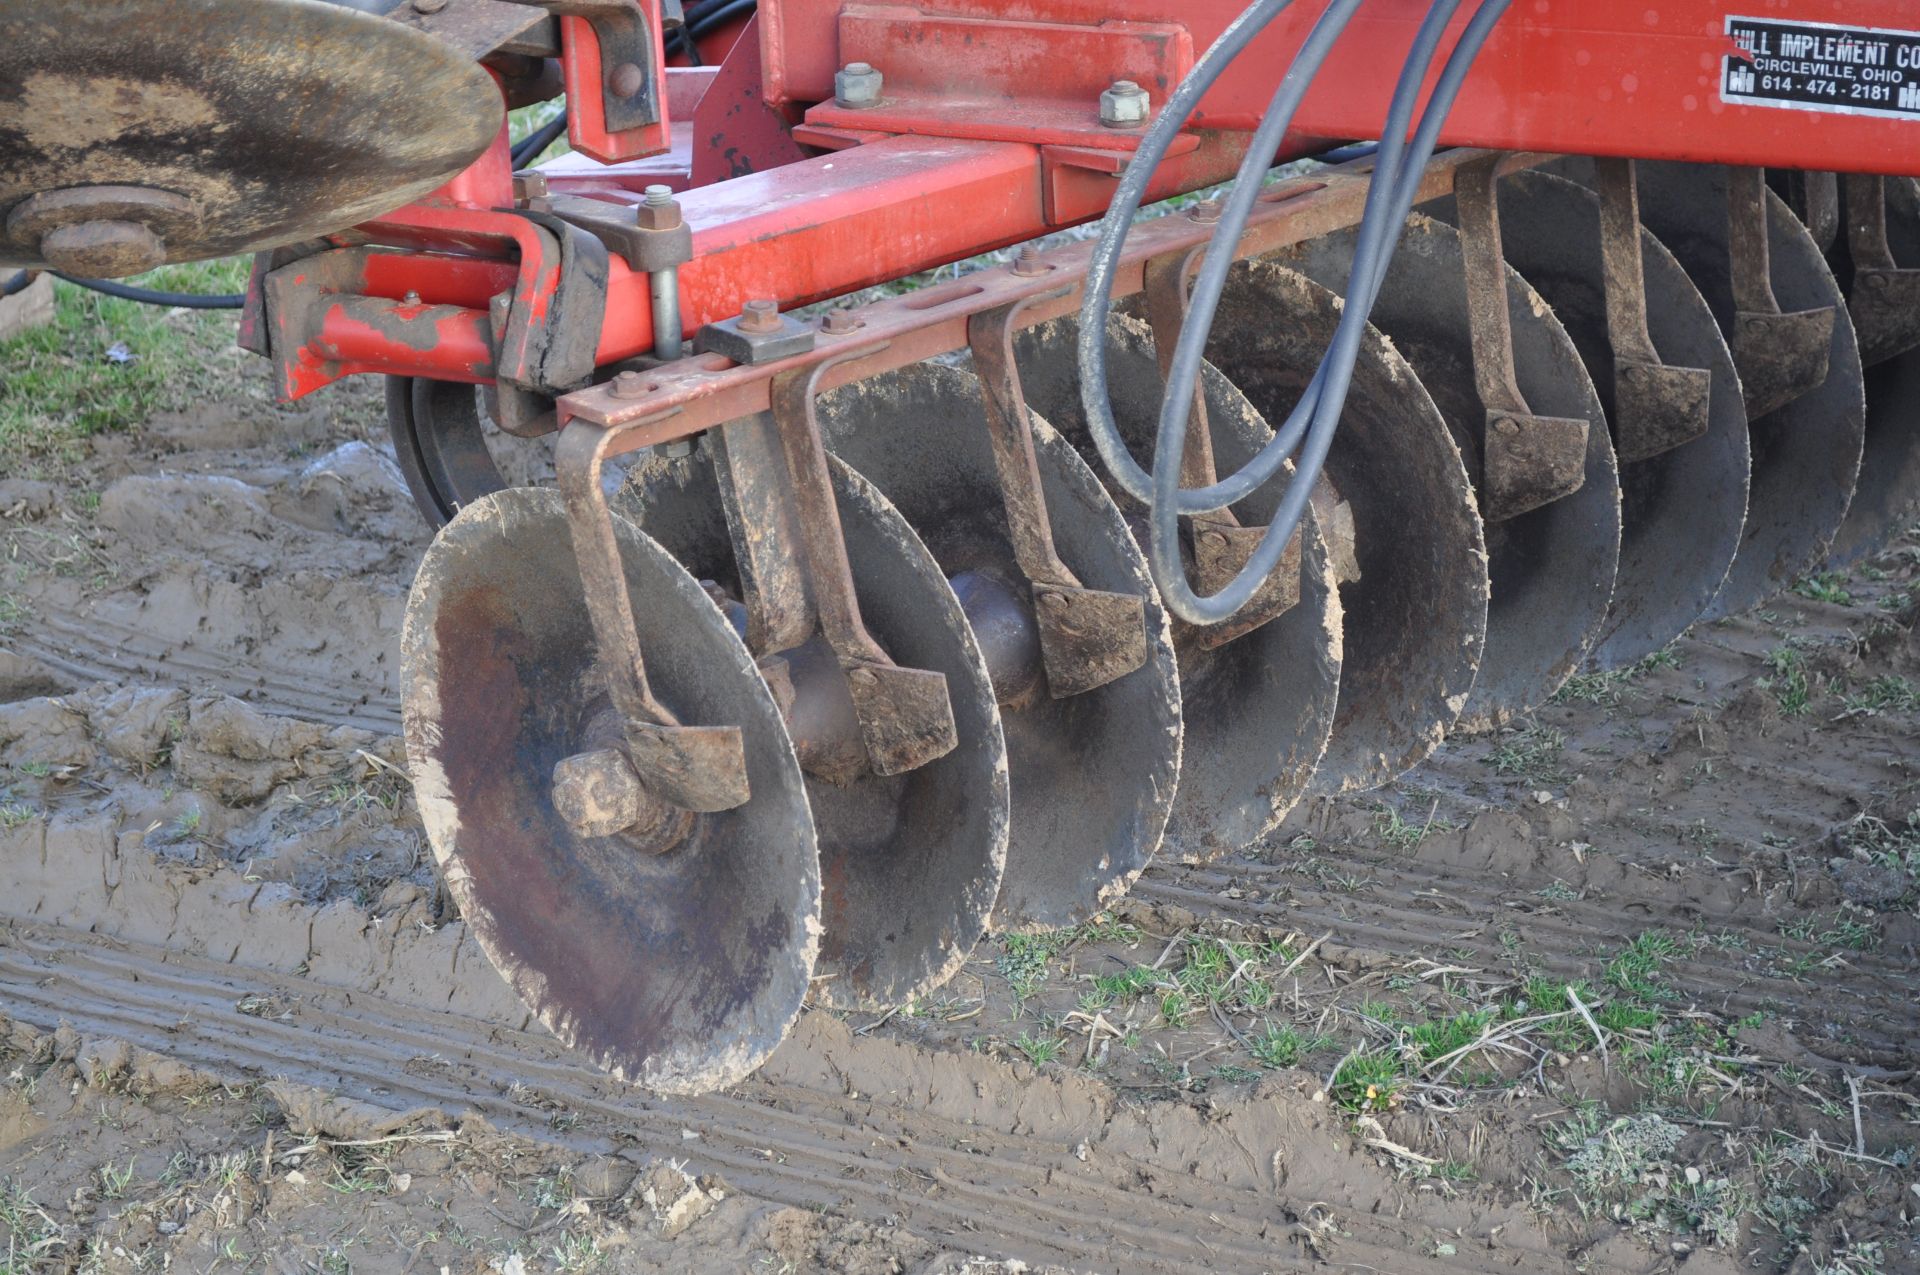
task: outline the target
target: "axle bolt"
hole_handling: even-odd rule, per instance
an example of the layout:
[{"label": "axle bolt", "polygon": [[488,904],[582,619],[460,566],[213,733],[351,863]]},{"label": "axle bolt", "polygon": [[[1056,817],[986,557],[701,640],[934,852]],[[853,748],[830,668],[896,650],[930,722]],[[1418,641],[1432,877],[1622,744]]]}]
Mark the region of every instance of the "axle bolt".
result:
[{"label": "axle bolt", "polygon": [[633,766],[622,752],[609,747],[564,758],[553,767],[551,793],[554,809],[576,835],[587,838],[612,836],[639,822],[646,796]]},{"label": "axle bolt", "polygon": [[867,62],[851,62],[835,74],[835,101],[838,106],[849,109],[866,109],[880,104],[884,82],[882,73]]},{"label": "axle bolt", "polygon": [[1101,93],[1099,101],[1100,119],[1104,126],[1114,128],[1138,128],[1147,123],[1151,105],[1149,94],[1138,84],[1129,80],[1118,80]]},{"label": "axle bolt", "polygon": [[671,187],[656,184],[645,187],[643,203],[636,209],[636,220],[644,230],[676,230],[682,225],[682,211],[675,198]]},{"label": "axle bolt", "polygon": [[641,92],[646,87],[646,73],[637,63],[627,62],[618,65],[611,74],[608,86],[615,95],[622,98],[630,98]]},{"label": "axle bolt", "polygon": [[738,326],[744,332],[765,334],[778,331],[780,327],[780,315],[777,302],[769,299],[751,299],[744,304]]},{"label": "axle bolt", "polygon": [[1189,213],[1190,219],[1199,224],[1213,224],[1219,222],[1222,212],[1222,205],[1218,199],[1207,199],[1194,204]]},{"label": "axle bolt", "polygon": [[856,331],[864,326],[864,320],[846,310],[834,310],[826,313],[821,320],[822,330],[833,335],[843,335]]},{"label": "axle bolt", "polygon": [[1041,262],[1039,250],[1033,244],[1026,244],[1019,249],[1012,267],[1012,273],[1021,277],[1035,277],[1046,273],[1052,268]]},{"label": "axle bolt", "polygon": [[617,373],[610,383],[610,393],[617,398],[640,398],[647,392],[648,382],[644,374],[637,371],[630,370]]}]

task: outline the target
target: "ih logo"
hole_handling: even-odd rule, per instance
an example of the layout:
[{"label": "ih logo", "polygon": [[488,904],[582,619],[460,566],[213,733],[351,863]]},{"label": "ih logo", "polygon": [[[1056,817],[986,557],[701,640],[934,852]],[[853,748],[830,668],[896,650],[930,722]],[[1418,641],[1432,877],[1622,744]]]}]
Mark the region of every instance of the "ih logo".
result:
[{"label": "ih logo", "polygon": [[1754,70],[1750,65],[1735,63],[1730,68],[1728,79],[1728,92],[1736,94],[1752,94],[1756,87],[1756,78]]},{"label": "ih logo", "polygon": [[1910,82],[1902,86],[1899,94],[1898,103],[1900,109],[1905,110],[1920,111],[1920,82]]}]

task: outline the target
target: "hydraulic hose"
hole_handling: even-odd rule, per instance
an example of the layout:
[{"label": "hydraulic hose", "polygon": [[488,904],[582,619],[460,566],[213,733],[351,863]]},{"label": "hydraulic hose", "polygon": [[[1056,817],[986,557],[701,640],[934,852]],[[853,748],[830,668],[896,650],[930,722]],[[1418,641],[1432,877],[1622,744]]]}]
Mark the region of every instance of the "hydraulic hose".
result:
[{"label": "hydraulic hose", "polygon": [[[1189,316],[1169,369],[1151,475],[1132,459],[1113,419],[1105,375],[1105,330],[1120,249],[1149,176],[1196,102],[1241,48],[1287,5],[1256,3],[1226,31],[1169,100],[1121,184],[1093,257],[1078,334],[1083,397],[1096,446],[1119,486],[1148,504],[1154,520],[1149,555],[1154,577],[1171,610],[1194,624],[1219,623],[1244,607],[1277,564],[1302,516],[1333,440],[1371,308],[1442,125],[1478,52],[1511,0],[1484,0],[1453,50],[1410,144],[1406,135],[1420,91],[1445,30],[1463,0],[1437,0],[1417,34],[1394,94],[1363,216],[1345,309],[1327,353],[1302,398],[1268,445],[1239,472],[1205,488],[1184,491],[1177,486],[1189,410],[1206,340],[1241,232],[1299,103],[1358,2],[1329,5],[1281,83],[1235,180],[1194,288]],[[1200,597],[1189,586],[1180,556],[1178,516],[1226,508],[1270,480],[1297,450],[1295,469],[1260,547],[1235,580],[1214,596]]]}]

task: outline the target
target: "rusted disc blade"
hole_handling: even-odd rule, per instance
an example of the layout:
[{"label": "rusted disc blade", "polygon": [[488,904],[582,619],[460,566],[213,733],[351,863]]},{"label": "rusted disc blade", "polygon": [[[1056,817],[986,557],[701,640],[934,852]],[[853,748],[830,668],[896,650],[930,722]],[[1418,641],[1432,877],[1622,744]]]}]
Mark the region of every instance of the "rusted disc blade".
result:
[{"label": "rusted disc blade", "polygon": [[[1865,370],[1866,432],[1859,481],[1845,520],[1835,538],[1829,560],[1831,567],[1845,567],[1877,551],[1920,511],[1920,350],[1907,349],[1875,363]],[[1888,178],[1886,219],[1888,243],[1900,268],[1920,269],[1920,183],[1910,178]],[[1845,234],[1840,234],[1830,259],[1845,290],[1851,295],[1856,280]],[[1846,182],[1841,181],[1841,199],[1844,210]]]},{"label": "rusted disc blade", "polygon": [[[807,775],[805,784],[817,828],[823,885],[822,936],[813,999],[836,1008],[878,1009],[904,1004],[956,974],[987,929],[1006,863],[1009,800],[1007,756],[989,675],[960,606],[935,560],[901,516],[871,484],[840,462],[832,462],[833,481],[861,615],[871,633],[898,666],[944,673],[959,742],[957,748],[925,766],[887,778],[869,773],[841,787]],[[617,503],[696,576],[741,597],[738,570],[708,449],[718,445],[710,432],[694,456],[676,460],[652,459],[636,466]]]},{"label": "rusted disc blade", "polygon": [[1156,851],[1181,774],[1181,708],[1170,626],[1119,512],[1072,449],[1043,421],[1035,421],[1036,455],[1057,554],[1085,587],[1144,599],[1147,663],[1100,688],[1053,699],[1042,668],[1032,588],[1015,561],[986,424],[980,384],[967,372],[922,363],[833,392],[820,402],[821,425],[832,452],[877,486],[922,537],[959,594],[997,683],[1012,795],[1006,874],[993,917],[996,930],[1030,930],[1076,925],[1125,892]]},{"label": "rusted disc blade", "polygon": [[[1571,340],[1524,279],[1509,268],[1507,286],[1516,380],[1528,407],[1539,415],[1588,421],[1584,481],[1578,491],[1519,516],[1485,525],[1490,587],[1485,656],[1457,728],[1474,732],[1491,728],[1547,700],[1584,660],[1607,613],[1620,551],[1620,484],[1599,398]],[[1444,223],[1415,217],[1406,227],[1369,319],[1411,366],[1442,413],[1471,475],[1480,473],[1487,416],[1477,390],[1460,234]],[[1272,257],[1336,292],[1346,287],[1358,234],[1350,229],[1306,241]]]},{"label": "rusted disc blade", "polygon": [[693,1094],[733,1084],[759,1065],[786,1035],[808,991],[819,935],[820,877],[814,833],[800,772],[779,713],[740,639],[693,579],[623,517],[614,520],[651,685],[656,695],[687,724],[741,727],[752,799],[736,810],[698,816],[687,839],[661,855],[641,853],[619,837],[576,837],[554,808],[550,781],[555,763],[580,752],[588,724],[605,710],[604,684],[593,667],[594,641],[560,495],[551,489],[504,490],[473,503],[440,533],[426,554],[410,595],[402,639],[407,747],[423,822],[447,883],[481,948],[550,1031],[619,1077],[658,1091]]},{"label": "rusted disc blade", "polygon": [[[1650,332],[1657,350],[1669,366],[1706,369],[1711,378],[1707,433],[1673,449],[1621,467],[1622,550],[1612,603],[1590,658],[1602,670],[1629,665],[1660,649],[1685,630],[1712,601],[1734,560],[1746,514],[1749,459],[1747,416],[1731,354],[1707,304],[1672,254],[1644,227],[1640,242]],[[1599,199],[1592,191],[1548,173],[1525,170],[1500,182],[1503,246],[1507,258],[1547,301],[1579,351],[1609,416],[1614,417],[1615,362],[1606,319]]]},{"label": "rusted disc blade", "polygon": [[[1184,861],[1206,861],[1248,846],[1273,829],[1306,792],[1331,731],[1340,682],[1340,605],[1318,520],[1308,514],[1300,601],[1288,611],[1226,645],[1207,649],[1186,625],[1174,629],[1186,735],[1180,781],[1160,854]],[[1076,355],[1077,321],[1065,318],[1027,329],[1016,338],[1016,352],[1028,404],[1059,429],[1099,473],[1081,403]],[[1152,339],[1144,324],[1118,316],[1110,324],[1108,363],[1114,416],[1136,458],[1150,463],[1162,390]],[[1265,422],[1231,383],[1208,364],[1201,374],[1217,465],[1226,473],[1243,465],[1272,435]],[[1244,526],[1264,525],[1279,497],[1271,485],[1233,508]],[[1144,507],[1123,493],[1114,496],[1139,538],[1147,537]]]},{"label": "rusted disc blade", "polygon": [[[9,6],[0,72],[0,263],[117,273],[263,248],[335,231],[391,210],[443,184],[473,161],[499,133],[504,104],[488,73],[443,42],[392,21],[313,0],[44,0]],[[102,233],[124,254],[124,269],[84,270],[84,261],[43,250],[43,240],[64,225],[68,251],[101,252]]]},{"label": "rusted disc blade", "polygon": [[[1827,378],[1820,386],[1749,424],[1752,465],[1748,515],[1739,552],[1724,584],[1701,618],[1714,619],[1747,609],[1823,563],[1845,515],[1860,469],[1865,429],[1864,383],[1856,342],[1840,289],[1806,228],[1771,190],[1767,194],[1772,286],[1784,312],[1835,307]],[[1723,167],[1641,162],[1639,169],[1642,220],[1685,267],[1725,333],[1731,332],[1735,314],[1728,253],[1727,181]],[[1571,161],[1569,171],[1584,182],[1590,174],[1590,163]]]},{"label": "rusted disc blade", "polygon": [[[1375,330],[1363,342],[1351,391],[1325,471],[1339,497],[1351,505],[1359,580],[1341,587],[1344,621],[1340,696],[1332,737],[1312,787],[1323,792],[1364,790],[1387,782],[1429,755],[1456,720],[1473,686],[1486,639],[1489,585],[1484,536],[1466,469],[1438,409],[1411,368]],[[1306,386],[1332,337],[1341,310],[1338,298],[1306,277],[1272,261],[1254,261],[1236,271],[1224,292],[1206,354],[1268,421],[1283,420]]]}]

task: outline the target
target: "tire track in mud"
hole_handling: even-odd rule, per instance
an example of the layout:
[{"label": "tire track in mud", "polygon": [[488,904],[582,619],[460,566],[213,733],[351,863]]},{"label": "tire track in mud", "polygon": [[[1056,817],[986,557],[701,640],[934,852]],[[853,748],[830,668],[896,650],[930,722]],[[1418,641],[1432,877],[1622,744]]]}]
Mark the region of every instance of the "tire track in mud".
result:
[{"label": "tire track in mud", "polygon": [[[1352,891],[1318,885],[1294,867],[1247,860],[1149,870],[1132,892],[1142,902],[1174,905],[1204,917],[1330,934],[1334,944],[1391,957],[1441,946],[1494,969],[1508,960],[1499,936],[1506,929],[1523,938],[1527,963],[1556,977],[1596,976],[1610,954],[1643,930],[1710,931],[1720,939],[1689,951],[1685,944],[1662,964],[1662,976],[1687,994],[1734,1017],[1763,1010],[1796,1016],[1816,1032],[1820,1046],[1860,1061],[1903,1066],[1920,1048],[1912,1007],[1920,998],[1920,969],[1903,946],[1843,951],[1782,934],[1755,890],[1754,869],[1740,868],[1718,877],[1663,880],[1636,865],[1589,853],[1585,863],[1566,864],[1576,897],[1539,898],[1537,890],[1562,879],[1548,870],[1499,871],[1480,865],[1436,864],[1342,848],[1342,872],[1362,878]],[[1739,963],[1761,949],[1789,962],[1797,958],[1844,961],[1845,978],[1810,981],[1772,974]],[[1591,899],[1586,889],[1594,876],[1605,878]]]},{"label": "tire track in mud", "polygon": [[[1128,1148],[1163,1150],[1138,1116],[1062,1096],[1060,1137],[1020,1131],[1021,1119],[1038,1120],[1031,1082],[1002,1071],[1002,1093],[979,1093],[987,1111],[1014,1120],[1011,1129],[941,1116],[928,1101],[890,1102],[854,1088],[885,1075],[902,1043],[863,1039],[818,1014],[759,1076],[733,1093],[682,1101],[653,1099],[618,1086],[542,1037],[446,1014],[400,1008],[379,997],[51,929],[25,926],[0,934],[0,988],[11,1016],[42,1030],[66,1023],[85,1036],[109,1036],[214,1070],[286,1077],[387,1106],[432,1105],[453,1113],[470,1108],[504,1129],[592,1150],[629,1140],[665,1146],[721,1170],[735,1188],[779,1204],[842,1208],[875,1220],[912,1208],[917,1231],[974,1251],[989,1241],[1028,1260],[1056,1260],[1113,1271],[1325,1269],[1301,1238],[1316,1201],[1290,1201],[1274,1179],[1291,1140],[1276,1142],[1268,1166],[1227,1133],[1208,1147],[1208,1166],[1140,1160]],[[1343,1209],[1333,1268],[1409,1270],[1405,1230],[1372,1215],[1362,1200]],[[1554,1263],[1544,1239],[1529,1232],[1419,1269],[1466,1271],[1541,1269]],[[292,1022],[242,1014],[235,1004],[266,991],[295,1003]],[[581,1118],[560,1134],[549,1119],[557,1108]],[[1512,1219],[1504,1211],[1482,1216],[1481,1235]],[[1209,1180],[1208,1171],[1244,1180]]]},{"label": "tire track in mud", "polygon": [[330,679],[319,673],[291,678],[246,663],[227,653],[153,640],[132,627],[63,610],[37,611],[35,630],[18,631],[8,637],[12,649],[77,682],[145,680],[151,683],[222,692],[282,714],[331,725],[351,726],[387,735],[402,729],[397,697],[383,697],[376,688]]}]

